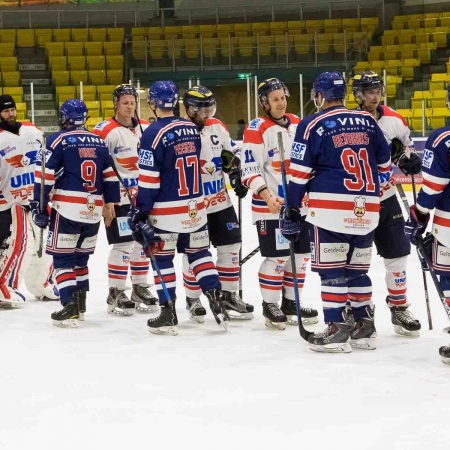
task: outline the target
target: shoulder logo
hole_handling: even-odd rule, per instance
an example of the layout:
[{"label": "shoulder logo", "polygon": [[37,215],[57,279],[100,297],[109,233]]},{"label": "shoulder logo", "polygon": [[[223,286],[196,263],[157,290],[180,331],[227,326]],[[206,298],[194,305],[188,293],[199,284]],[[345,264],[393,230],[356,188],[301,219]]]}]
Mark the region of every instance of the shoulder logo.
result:
[{"label": "shoulder logo", "polygon": [[94,127],[94,130],[103,130],[108,123],[110,122],[107,121],[103,121],[99,123]]},{"label": "shoulder logo", "polygon": [[263,122],[264,122],[264,119],[260,118],[256,118],[251,121],[248,127],[248,129],[253,130],[258,130]]},{"label": "shoulder logo", "polygon": [[434,152],[431,150],[425,149],[424,151],[422,163],[423,167],[430,169],[434,158]]}]

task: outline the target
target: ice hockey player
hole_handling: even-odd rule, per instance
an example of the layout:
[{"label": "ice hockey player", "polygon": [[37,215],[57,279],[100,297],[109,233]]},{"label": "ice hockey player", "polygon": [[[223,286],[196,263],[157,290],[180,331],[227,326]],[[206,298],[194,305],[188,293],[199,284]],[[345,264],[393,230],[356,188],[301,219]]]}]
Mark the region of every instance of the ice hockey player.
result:
[{"label": "ice hockey player", "polygon": [[[45,171],[44,204],[40,205],[41,177],[36,176],[34,188],[34,200],[30,202],[34,221],[38,227],[45,228],[50,222],[46,250],[53,258],[57,284],[63,309],[50,315],[55,326],[62,327],[78,327],[78,320],[83,320],[86,309],[86,297],[89,286],[88,259],[95,249],[104,203],[112,216],[113,204],[120,201],[120,189],[118,180],[112,168],[109,152],[103,140],[83,128],[89,114],[86,105],[81,100],[73,99],[64,102],[60,109],[60,121],[62,130],[47,137],[47,145]],[[50,194],[52,207],[49,218],[47,210]],[[37,170],[41,167],[40,161],[37,161]]]},{"label": "ice hockey player", "polygon": [[[150,291],[148,282],[149,262],[140,244],[134,241],[127,223],[127,216],[130,206],[128,194],[133,198],[137,193],[138,173],[138,155],[141,136],[144,129],[148,126],[148,122],[135,118],[138,96],[136,89],[131,85],[124,84],[116,87],[112,95],[114,104],[115,116],[96,125],[93,132],[102,138],[108,147],[112,158],[112,162],[118,173],[123,184],[121,188],[121,204],[115,206],[114,217],[110,224],[105,221],[108,244],[112,245],[108,258],[108,270],[109,292],[107,300],[107,311],[112,314],[123,315],[131,315],[135,309],[142,312],[150,312],[158,310],[157,298]],[[129,266],[131,270],[132,291],[130,300],[125,293]]]},{"label": "ice hockey player", "polygon": [[[381,192],[381,207],[379,224],[375,231],[374,241],[378,253],[383,259],[386,271],[385,278],[388,294],[386,301],[390,309],[392,323],[396,333],[403,336],[412,337],[418,336],[422,325],[413,315],[409,308],[407,296],[407,259],[410,252],[410,244],[404,232],[404,219],[401,207],[395,193],[395,180],[392,176]],[[352,88],[355,100],[359,105],[358,109],[369,112],[374,117],[391,146],[391,159],[406,175],[417,174],[421,172],[421,161],[413,149],[414,144],[410,137],[410,130],[404,118],[390,107],[380,105],[381,98],[385,96],[385,89],[382,79],[373,71],[358,73],[354,78]]]},{"label": "ice hockey player", "polygon": [[[195,86],[187,90],[183,98],[183,103],[186,110],[186,119],[191,120],[198,128],[201,138],[201,157],[200,162],[204,195],[207,208],[208,230],[211,243],[217,250],[217,258],[216,265],[224,294],[224,304],[230,318],[253,319],[253,306],[245,303],[239,298],[239,252],[241,245],[241,234],[240,225],[225,184],[224,172],[228,173],[235,183],[234,191],[239,198],[244,198],[247,193],[248,189],[240,183],[240,150],[231,139],[228,129],[222,122],[214,117],[216,109],[216,101],[211,91],[203,86]],[[187,308],[192,320],[203,323],[206,311],[200,300],[201,290],[189,265],[187,255],[183,254],[183,276],[186,295]]]},{"label": "ice hockey player", "polygon": [[[190,121],[174,116],[173,110],[178,100],[178,90],[172,81],[158,81],[151,86],[148,93],[148,103],[158,120],[143,132],[139,161],[139,181],[135,208],[131,208],[129,216],[129,224],[134,236],[146,249],[150,256],[154,256],[152,262],[161,311],[159,316],[148,320],[149,331],[155,334],[165,334],[176,335],[178,321],[175,308],[176,294],[176,276],[173,261],[176,251],[187,254],[189,264],[203,292],[207,297],[216,322],[226,327],[227,315],[223,305],[224,294],[221,289],[218,273],[208,249],[209,245],[206,211],[201,180],[200,164],[201,139],[197,126]],[[161,272],[162,280],[157,276],[157,269]],[[162,281],[167,289],[163,289]]]},{"label": "ice hockey player", "polygon": [[[262,305],[266,326],[283,330],[287,322],[295,324],[296,311],[291,264],[289,256],[289,241],[282,237],[279,228],[279,214],[283,199],[280,152],[278,146],[278,132],[282,132],[284,148],[286,149],[286,168],[289,167],[290,151],[297,126],[300,121],[299,117],[286,113],[288,90],[282,81],[276,78],[271,78],[261,82],[258,87],[258,98],[265,115],[252,120],[244,132],[241,166],[242,183],[253,191],[252,204],[252,218],[257,230],[261,255],[264,259],[259,269],[259,283],[263,301]],[[305,225],[305,231],[299,241],[295,243],[296,263],[299,285],[299,297],[304,284],[307,264],[310,257],[310,247]],[[305,323],[317,323],[318,311],[301,306],[301,315]],[[277,306],[282,293],[281,309]]]},{"label": "ice hockey player", "polygon": [[[322,287],[321,292],[325,321],[328,325],[324,332],[311,334],[308,339],[312,350],[322,352],[351,352],[352,346],[369,349],[376,348],[372,339],[376,336],[371,281],[367,273],[369,269],[374,232],[379,220],[380,198],[379,171],[383,180],[388,181],[391,167],[389,146],[375,120],[369,113],[347,109],[342,105],[346,94],[346,84],[340,72],[324,72],[315,80],[312,95],[319,112],[303,120],[298,126],[291,152],[291,177],[287,190],[287,207],[283,206],[280,217],[280,224],[283,234],[292,241],[298,238],[300,231],[299,209],[305,192],[309,191],[307,220],[311,245],[312,270],[319,273]],[[348,300],[351,304],[356,326],[351,328],[346,321],[344,310]]]},{"label": "ice hockey player", "polygon": [[[425,248],[432,263],[432,269],[438,276],[440,289],[444,294],[448,308],[450,308],[450,250],[450,225],[449,221],[450,213],[450,163],[449,159],[450,137],[450,127],[446,126],[436,130],[431,134],[426,143],[422,163],[422,169],[423,183],[418,195],[416,204],[410,207],[410,216],[405,226],[405,233],[413,245],[417,246],[422,235],[426,230],[430,217],[430,211],[435,210],[432,225],[432,241],[427,236]],[[450,345],[441,347],[439,351],[442,361],[450,365]],[[447,105],[450,109],[450,85],[447,94]]]},{"label": "ice hockey player", "polygon": [[39,259],[36,253],[38,242],[34,238],[35,229],[32,224],[28,198],[33,193],[34,174],[37,155],[40,151],[44,141],[42,132],[33,124],[29,122],[18,122],[15,102],[11,95],[0,95],[0,307],[17,307],[23,304],[25,297],[20,288],[21,281],[25,280],[27,289],[37,298],[43,300],[58,300],[58,292],[51,280],[52,273],[51,258],[43,256]]}]

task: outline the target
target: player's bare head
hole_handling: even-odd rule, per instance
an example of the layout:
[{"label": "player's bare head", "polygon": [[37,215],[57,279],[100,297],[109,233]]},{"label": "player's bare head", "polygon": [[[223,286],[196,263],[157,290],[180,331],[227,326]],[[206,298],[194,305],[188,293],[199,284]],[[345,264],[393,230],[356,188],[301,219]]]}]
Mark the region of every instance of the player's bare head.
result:
[{"label": "player's bare head", "polygon": [[157,81],[149,88],[148,93],[147,101],[150,108],[156,116],[158,108],[164,114],[173,114],[173,110],[176,106],[178,101],[178,89],[173,81],[168,80],[166,81]]},{"label": "player's bare head", "polygon": [[354,97],[360,108],[369,112],[374,112],[380,103],[382,98],[385,96],[385,90],[383,81],[377,73],[372,71],[366,71],[355,75],[352,86],[352,90]]},{"label": "player's bare head", "polygon": [[183,100],[183,104],[186,110],[187,116],[201,129],[207,120],[215,115],[216,111],[216,101],[211,91],[207,88],[203,86],[195,86],[188,89],[184,95]]},{"label": "player's bare head", "polygon": [[341,72],[323,72],[315,80],[311,94],[311,98],[314,102],[315,105],[318,110],[324,109],[331,106],[343,104],[343,100],[345,99],[346,89],[346,84]]},{"label": "player's bare head", "polygon": [[138,94],[136,89],[131,85],[127,84],[123,84],[116,87],[113,93],[112,97],[114,105],[115,114],[120,117],[130,119],[128,118],[134,117],[137,105],[138,99]]},{"label": "player's bare head", "polygon": [[276,78],[270,78],[261,82],[258,86],[257,94],[259,102],[265,113],[269,117],[276,120],[279,120],[283,118],[286,112],[287,104],[287,97],[289,97],[289,91],[283,82]]},{"label": "player's bare head", "polygon": [[12,128],[16,123],[17,113],[16,108],[16,104],[13,98],[9,95],[0,95],[0,118],[2,123],[6,124]]}]

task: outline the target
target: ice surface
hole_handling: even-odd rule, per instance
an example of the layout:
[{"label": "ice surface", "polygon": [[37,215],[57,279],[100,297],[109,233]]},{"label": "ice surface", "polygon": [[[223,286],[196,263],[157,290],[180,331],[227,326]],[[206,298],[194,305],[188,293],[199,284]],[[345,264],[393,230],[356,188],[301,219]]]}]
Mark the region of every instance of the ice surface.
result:
[{"label": "ice surface", "polygon": [[[106,258],[108,250],[104,230],[101,230],[97,251],[90,261],[91,290],[88,297],[86,320],[78,329],[58,329],[51,324],[50,313],[60,307],[56,302],[42,303],[30,299],[22,310],[0,310],[1,375],[0,414],[0,450],[78,449],[115,450],[160,449],[325,449],[328,445],[335,449],[449,449],[448,424],[450,414],[450,368],[440,361],[437,348],[450,342],[450,337],[442,332],[448,321],[429,277],[434,330],[428,330],[420,264],[414,251],[409,260],[409,296],[414,314],[421,320],[423,328],[419,339],[408,339],[394,335],[385,298],[386,294],[382,261],[375,255],[370,272],[374,286],[379,349],[372,351],[355,350],[352,354],[318,354],[311,351],[292,325],[282,332],[264,327],[257,277],[261,256],[254,256],[243,268],[245,301],[255,304],[254,321],[231,322],[227,333],[216,325],[209,310],[205,324],[190,323],[185,306],[180,274],[181,258],[177,255],[179,335],[175,337],[151,336],[146,325],[148,315],[136,313],[133,317],[117,317],[106,314],[107,279]],[[320,286],[317,274],[308,274],[303,297],[305,305],[320,309]],[[257,246],[256,232],[251,223],[249,201],[244,199],[244,256]],[[312,329],[323,329],[323,321]]]}]

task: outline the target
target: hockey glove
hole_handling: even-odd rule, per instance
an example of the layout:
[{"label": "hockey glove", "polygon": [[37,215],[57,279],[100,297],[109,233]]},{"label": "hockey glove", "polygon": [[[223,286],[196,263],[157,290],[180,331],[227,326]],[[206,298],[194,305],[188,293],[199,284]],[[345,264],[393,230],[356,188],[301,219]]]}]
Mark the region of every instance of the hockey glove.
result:
[{"label": "hockey glove", "polygon": [[[417,248],[417,252],[422,268],[423,271],[429,271],[429,268],[426,259],[426,255],[431,263],[432,257],[432,250],[434,241],[434,237],[431,233],[427,233],[425,237],[422,241],[423,247],[423,251],[422,253],[422,248],[418,246]],[[423,253],[424,251],[425,255]]]},{"label": "hockey glove", "polygon": [[39,201],[35,200],[33,200],[29,202],[32,215],[32,219],[36,226],[43,229],[47,227],[49,223],[49,218],[46,207],[42,211],[40,207]]},{"label": "hockey glove", "polygon": [[238,198],[242,199],[247,195],[248,189],[246,186],[242,185],[240,171],[239,167],[233,167],[228,174],[229,176],[230,184]]},{"label": "hockey glove", "polygon": [[301,223],[300,218],[300,212],[297,208],[289,207],[287,211],[285,205],[282,205],[281,207],[279,223],[281,232],[284,237],[290,241],[293,242],[298,241],[300,234]]},{"label": "hockey glove", "polygon": [[222,150],[221,155],[222,167],[222,171],[226,173],[228,173],[233,167],[234,166],[238,167],[240,163],[240,162],[239,158],[234,155],[234,153],[228,150]]},{"label": "hockey glove", "polygon": [[393,138],[391,142],[391,161],[396,165],[399,159],[404,153],[404,144],[397,138]]},{"label": "hockey glove", "polygon": [[429,221],[430,217],[430,213],[423,213],[419,212],[414,204],[410,208],[410,216],[406,222],[404,229],[405,230],[405,234],[413,245],[418,246],[418,240],[425,231]]},{"label": "hockey glove", "polygon": [[136,227],[135,231],[133,231],[132,236],[134,240],[141,244],[147,257],[150,257],[150,251],[152,254],[156,254],[162,251],[164,244],[160,236],[155,235],[154,228],[145,222],[139,221]]},{"label": "hockey glove", "polygon": [[127,215],[127,222],[132,232],[134,232],[137,227],[139,222],[141,221],[145,223],[146,222],[148,217],[148,213],[143,211],[138,208],[131,206],[129,211]]},{"label": "hockey glove", "polygon": [[416,153],[411,153],[409,158],[404,154],[399,157],[397,164],[398,168],[406,175],[415,175],[420,173],[422,168],[421,161],[419,157]]}]

